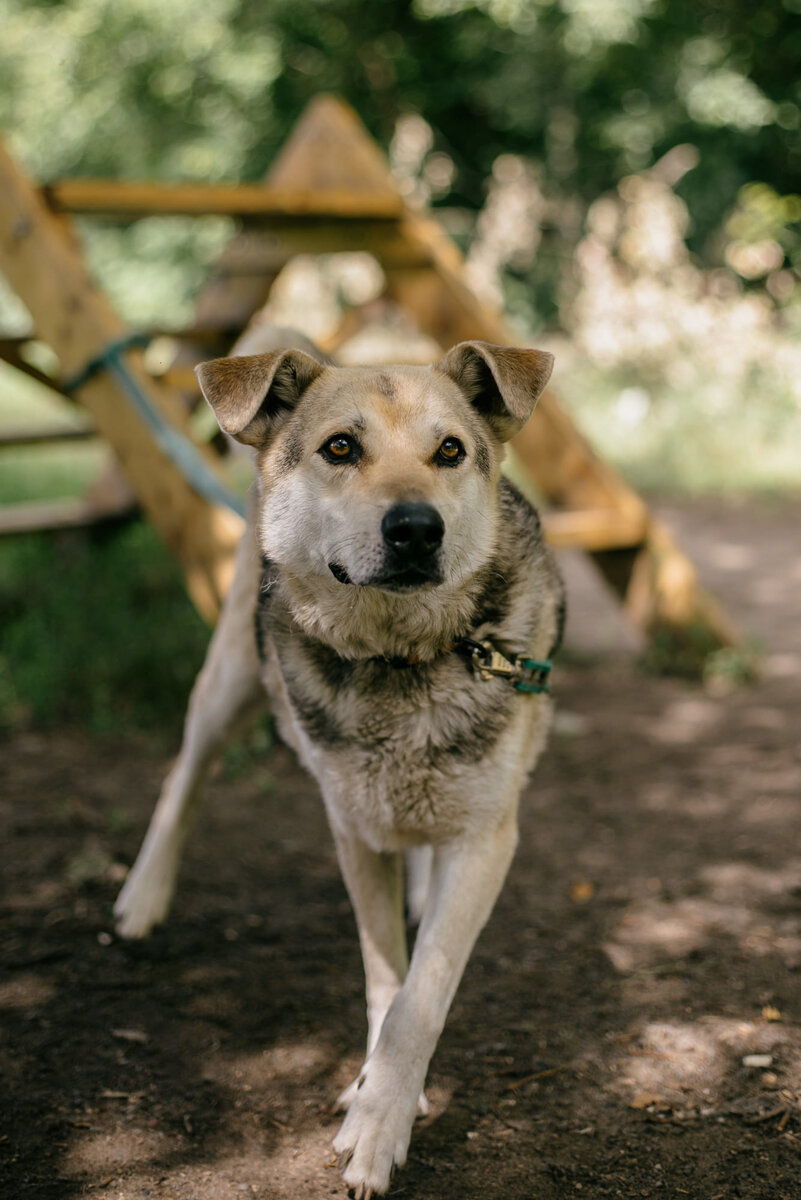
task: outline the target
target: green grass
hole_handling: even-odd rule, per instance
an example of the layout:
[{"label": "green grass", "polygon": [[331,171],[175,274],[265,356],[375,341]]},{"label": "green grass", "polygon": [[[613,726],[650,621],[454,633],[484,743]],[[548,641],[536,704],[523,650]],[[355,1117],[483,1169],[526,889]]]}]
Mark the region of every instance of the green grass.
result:
[{"label": "green grass", "polygon": [[204,656],[209,632],[186,596],[177,566],[148,524],[137,522],[101,531],[30,535],[0,540],[0,725],[77,723],[97,733],[135,728],[165,739],[174,739],[180,728],[189,691]]},{"label": "green grass", "polygon": [[[0,448],[0,504],[45,501],[82,496],[97,477],[108,459],[108,452],[98,440],[75,441]],[[38,425],[78,427],[84,423],[85,417],[81,411],[26,375],[0,364],[0,430],[11,431]]]},{"label": "green grass", "polygon": [[0,449],[0,504],[7,504],[64,499],[83,495],[97,478],[108,459],[108,452],[98,440],[37,445]]}]

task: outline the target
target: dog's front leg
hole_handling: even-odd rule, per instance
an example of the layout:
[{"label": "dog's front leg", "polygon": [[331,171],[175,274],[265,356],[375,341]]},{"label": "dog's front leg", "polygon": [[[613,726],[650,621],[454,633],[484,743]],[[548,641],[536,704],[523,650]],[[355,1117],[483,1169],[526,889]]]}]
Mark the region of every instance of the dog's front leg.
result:
[{"label": "dog's front leg", "polygon": [[247,715],[266,705],[266,694],[261,683],[254,636],[254,609],[259,585],[261,566],[251,519],[238,549],[234,578],[210,644],[207,656],[191,694],[179,756],[165,781],[140,853],[114,906],[118,934],[128,938],[145,938],[166,916],[174,890],[182,847],[199,799],[208,765],[224,746],[237,724]]},{"label": "dog's front leg", "polygon": [[[335,829],[334,835],[340,865],[356,916],[365,973],[368,1031],[366,1060],[370,1057],[378,1041],[385,1016],[407,973],[408,956],[403,906],[403,879],[401,854],[377,854],[358,837]],[[337,1099],[337,1108],[348,1108],[361,1085],[364,1068],[356,1080]]]},{"label": "dog's front leg", "polygon": [[404,1163],[419,1096],[424,1085],[427,1069],[473,944],[490,914],[509,867],[517,841],[516,806],[511,804],[506,816],[495,831],[435,848],[429,895],[407,977],[386,1014],[376,1046],[366,1065],[333,1148],[340,1158],[344,1179],[359,1200],[387,1191],[393,1168]]}]

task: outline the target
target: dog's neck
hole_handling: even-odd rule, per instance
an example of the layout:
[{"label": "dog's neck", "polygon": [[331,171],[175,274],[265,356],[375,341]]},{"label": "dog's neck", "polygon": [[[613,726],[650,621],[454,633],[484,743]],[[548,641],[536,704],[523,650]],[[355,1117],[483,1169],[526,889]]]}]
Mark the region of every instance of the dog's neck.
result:
[{"label": "dog's neck", "polygon": [[431,590],[396,595],[373,588],[340,583],[333,579],[303,578],[281,570],[279,575],[282,598],[293,621],[306,635],[326,644],[344,659],[380,658],[428,661],[444,653],[471,627],[486,573],[481,571],[467,581],[455,585],[443,584]]}]

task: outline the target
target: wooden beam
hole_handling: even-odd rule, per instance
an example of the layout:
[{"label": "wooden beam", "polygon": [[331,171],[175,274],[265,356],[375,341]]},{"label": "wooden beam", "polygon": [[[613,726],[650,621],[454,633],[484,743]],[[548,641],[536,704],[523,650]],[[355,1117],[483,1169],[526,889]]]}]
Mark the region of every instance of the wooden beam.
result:
[{"label": "wooden beam", "polygon": [[286,225],[293,218],[322,217],[329,221],[372,220],[391,220],[399,217],[403,210],[402,198],[390,193],[365,193],[345,187],[329,188],[323,193],[313,188],[287,186],[234,184],[172,184],[104,179],[65,179],[43,186],[42,192],[49,208],[55,213],[92,214],[118,218],[133,219],[154,215],[222,215],[268,223],[275,219]]},{"label": "wooden beam", "polygon": [[17,370],[49,388],[59,391],[58,384],[53,378],[30,363],[21,354],[22,348],[33,339],[29,337],[16,337],[14,338],[0,338],[0,359]]},{"label": "wooden beam", "polygon": [[50,422],[33,425],[21,426],[4,430],[0,427],[0,447],[5,448],[14,446],[29,445],[87,439],[96,436],[96,431],[91,424],[76,426],[65,425],[63,422],[56,424]]},{"label": "wooden beam", "polygon": [[666,631],[679,642],[702,634],[710,647],[737,645],[743,636],[715,599],[700,587],[694,566],[680,550],[672,534],[661,522],[649,517],[647,534],[642,546],[632,549],[604,549],[594,556],[605,569],[605,574],[620,597],[627,615],[637,625],[651,634]]},{"label": "wooden beam", "polygon": [[[38,336],[57,352],[64,375],[70,375],[124,334],[124,327],[88,276],[77,249],[65,231],[63,223],[48,211],[39,193],[0,146],[0,268],[31,314]],[[244,525],[239,516],[211,504],[192,489],[178,469],[161,450],[108,373],[100,371],[80,389],[80,401],[92,415],[98,431],[112,445],[142,505],[182,565],[190,593],[198,608],[213,620],[232,576],[235,548]],[[133,379],[167,418],[180,422],[184,411],[180,396],[147,376],[140,352],[130,351],[126,357]],[[213,471],[214,456],[201,450]]]},{"label": "wooden beam", "polygon": [[76,499],[41,502],[20,503],[0,506],[0,534],[15,534],[81,527],[129,518],[135,510],[130,503],[120,506],[103,507],[87,499]]},{"label": "wooden beam", "polygon": [[614,509],[594,508],[580,511],[553,511],[543,515],[543,526],[548,542],[556,548],[576,547],[588,551],[609,550],[624,547],[641,547],[647,532],[647,520],[638,518],[633,519]]}]

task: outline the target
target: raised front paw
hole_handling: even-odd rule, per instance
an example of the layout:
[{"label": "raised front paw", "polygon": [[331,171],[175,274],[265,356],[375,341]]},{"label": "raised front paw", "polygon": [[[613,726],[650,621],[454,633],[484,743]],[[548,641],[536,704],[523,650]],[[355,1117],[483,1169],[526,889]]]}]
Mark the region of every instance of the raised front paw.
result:
[{"label": "raised front paw", "polygon": [[348,1113],[333,1143],[345,1183],[352,1189],[356,1200],[369,1200],[374,1195],[382,1195],[388,1189],[393,1171],[405,1162],[419,1093],[418,1086],[410,1089],[389,1077],[378,1083],[368,1068],[365,1075],[339,1099],[349,1098]]}]

